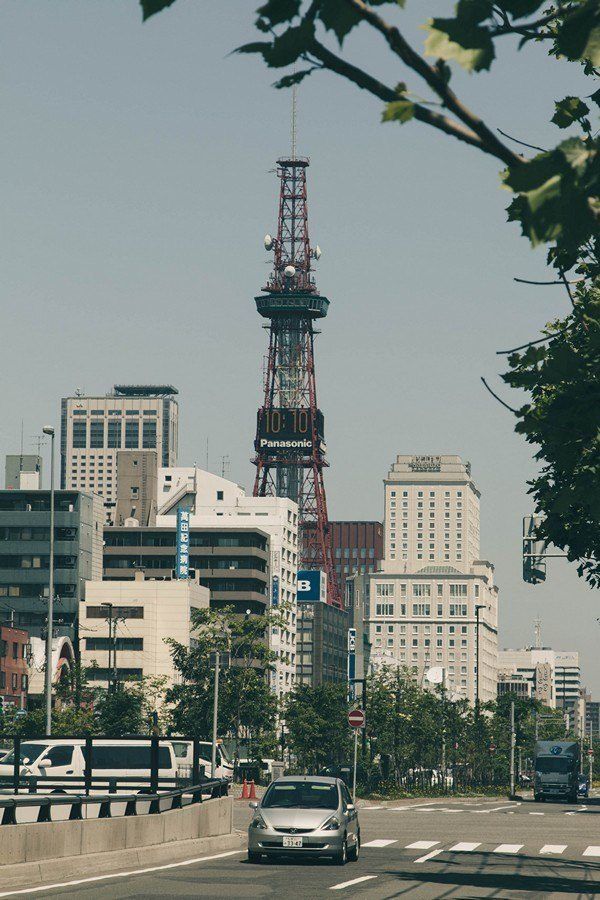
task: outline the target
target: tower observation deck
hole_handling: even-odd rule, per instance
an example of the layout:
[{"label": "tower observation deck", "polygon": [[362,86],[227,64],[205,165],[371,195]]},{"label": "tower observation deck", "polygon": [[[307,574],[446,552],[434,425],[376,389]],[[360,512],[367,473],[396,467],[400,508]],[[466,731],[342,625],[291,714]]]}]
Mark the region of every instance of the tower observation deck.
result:
[{"label": "tower observation deck", "polygon": [[318,409],[314,356],[314,320],[325,318],[330,301],[317,291],[312,265],[321,255],[320,247],[311,248],[309,240],[306,172],[310,160],[292,155],[277,159],[277,172],[280,182],[277,236],[267,234],[264,239],[265,249],[273,252],[274,266],[263,291],[255,300],[258,313],[270,321],[268,357],[264,383],[264,400],[257,417],[254,496],[273,495],[289,497],[299,506],[299,569],[319,569],[327,574],[328,600],[331,605],[342,606],[333,560],[323,474],[326,465],[323,413]]}]

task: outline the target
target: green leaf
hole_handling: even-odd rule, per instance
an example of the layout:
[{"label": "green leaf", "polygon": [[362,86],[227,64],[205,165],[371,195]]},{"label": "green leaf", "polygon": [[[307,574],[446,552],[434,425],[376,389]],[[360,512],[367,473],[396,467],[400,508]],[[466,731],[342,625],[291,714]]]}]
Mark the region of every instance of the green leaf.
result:
[{"label": "green leaf", "polygon": [[312,73],[313,68],[309,69],[301,70],[284,76],[274,83],[274,87],[278,89],[288,88],[301,82],[304,78]]},{"label": "green leaf", "polygon": [[597,0],[588,0],[583,6],[566,15],[564,22],[559,28],[555,44],[557,51],[571,60],[587,60],[594,66],[600,66],[600,9]]},{"label": "green leaf", "polygon": [[321,4],[318,15],[327,30],[333,30],[337,38],[340,45],[342,45],[344,39],[349,32],[361,22],[361,18],[358,12],[351,7],[343,0],[321,0]]},{"label": "green leaf", "polygon": [[493,41],[487,29],[476,24],[469,24],[453,19],[436,19],[430,20],[426,27],[430,33],[425,42],[425,51],[427,55],[446,60],[454,60],[462,67],[468,71],[480,71],[484,69],[489,69],[495,56]]},{"label": "green leaf", "polygon": [[143,16],[143,21],[145,21],[152,16],[161,11],[167,8],[173,4],[176,0],[140,0]]},{"label": "green leaf", "polygon": [[600,106],[600,89],[599,89],[590,95],[589,99],[591,99],[596,105]]},{"label": "green leaf", "polygon": [[309,49],[314,39],[314,22],[307,20],[303,20],[300,25],[289,28],[274,39],[269,52],[265,57],[267,64],[271,67],[282,67],[292,64],[305,52]]},{"label": "green leaf", "polygon": [[511,15],[516,18],[521,18],[531,14],[544,5],[545,0],[502,0],[496,5]]},{"label": "green leaf", "polygon": [[551,121],[560,128],[566,128],[585,117],[590,111],[588,106],[579,98],[575,96],[569,96],[555,103],[556,111]]},{"label": "green leaf", "polygon": [[408,100],[399,100],[388,103],[382,115],[382,122],[396,121],[402,124],[410,120],[414,117],[415,106],[414,103]]},{"label": "green leaf", "polygon": [[291,20],[299,13],[301,0],[270,0],[262,6],[257,9],[258,15],[269,21],[271,26],[275,26]]}]

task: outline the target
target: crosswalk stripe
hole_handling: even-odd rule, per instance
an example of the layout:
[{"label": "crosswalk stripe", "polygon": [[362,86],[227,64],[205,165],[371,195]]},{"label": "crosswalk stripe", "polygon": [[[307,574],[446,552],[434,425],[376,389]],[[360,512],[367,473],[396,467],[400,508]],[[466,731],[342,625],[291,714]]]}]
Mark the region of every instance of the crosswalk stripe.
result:
[{"label": "crosswalk stripe", "polygon": [[421,857],[414,860],[415,863],[423,863],[443,853],[443,848],[441,849],[433,850],[433,851]]},{"label": "crosswalk stripe", "polygon": [[540,849],[540,854],[562,854],[567,847],[567,845],[545,845]]},{"label": "crosswalk stripe", "polygon": [[397,839],[377,839],[361,844],[362,848],[373,847],[382,848],[390,845],[394,843],[397,843]]},{"label": "crosswalk stripe", "polygon": [[364,875],[366,876],[359,877],[330,887],[331,890],[341,890],[359,883],[374,879],[378,877],[377,875]]},{"label": "crosswalk stripe", "polygon": [[600,846],[588,846],[584,852],[583,851],[583,856],[589,857],[590,856],[600,856]]},{"label": "crosswalk stripe", "polygon": [[421,849],[425,850],[430,849],[440,843],[437,841],[433,841],[423,840],[421,841],[417,841],[406,846],[405,849]]},{"label": "crosswalk stripe", "polygon": [[508,844],[502,844],[494,849],[493,853],[512,854],[518,853],[524,845]]},{"label": "crosswalk stripe", "polygon": [[474,850],[482,844],[479,842],[474,843],[468,842],[460,842],[450,848],[450,852],[470,852]]}]

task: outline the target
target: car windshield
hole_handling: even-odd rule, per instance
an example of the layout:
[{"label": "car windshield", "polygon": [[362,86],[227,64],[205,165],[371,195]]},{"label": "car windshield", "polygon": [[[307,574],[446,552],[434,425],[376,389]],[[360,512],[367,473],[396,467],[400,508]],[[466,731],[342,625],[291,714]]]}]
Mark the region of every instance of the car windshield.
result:
[{"label": "car windshield", "polygon": [[[20,747],[20,763],[24,764],[35,761],[49,745],[45,744],[22,743]],[[7,753],[9,754],[2,759],[2,764],[14,764],[15,757],[14,750]]]},{"label": "car windshield", "polygon": [[339,803],[337,785],[314,782],[284,782],[273,784],[268,790],[262,802],[262,808],[291,808],[336,810]]},{"label": "car windshield", "polygon": [[567,757],[539,757],[536,761],[536,772],[543,774],[547,774],[551,773],[558,774],[566,774],[572,771],[574,766],[574,759]]}]

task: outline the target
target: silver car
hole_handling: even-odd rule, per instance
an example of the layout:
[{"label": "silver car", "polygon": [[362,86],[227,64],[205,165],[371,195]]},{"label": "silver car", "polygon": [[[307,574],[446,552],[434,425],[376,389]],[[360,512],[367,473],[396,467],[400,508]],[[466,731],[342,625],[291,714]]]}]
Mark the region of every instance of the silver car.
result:
[{"label": "silver car", "polygon": [[271,783],[260,803],[254,802],[249,804],[255,811],[248,830],[248,861],[259,862],[262,856],[330,856],[337,865],[344,865],[347,860],[357,861],[360,849],[360,829],[357,812],[347,787],[340,779],[331,777],[295,776],[286,776]]}]

